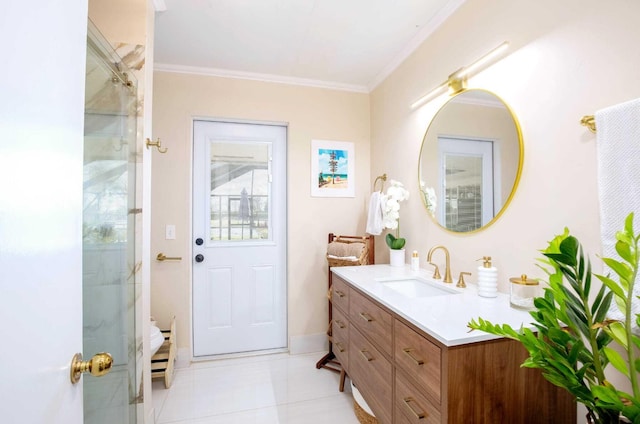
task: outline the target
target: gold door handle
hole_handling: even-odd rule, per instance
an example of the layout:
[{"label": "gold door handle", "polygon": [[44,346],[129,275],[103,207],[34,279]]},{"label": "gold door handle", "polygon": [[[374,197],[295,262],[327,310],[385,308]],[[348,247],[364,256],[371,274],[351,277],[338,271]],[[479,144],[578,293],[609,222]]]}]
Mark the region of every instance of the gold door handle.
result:
[{"label": "gold door handle", "polygon": [[89,372],[95,377],[99,377],[105,375],[111,370],[113,363],[113,357],[108,353],[102,352],[95,355],[88,361],[82,361],[82,353],[76,353],[72,360],[70,370],[70,379],[73,384],[78,383],[82,373]]},{"label": "gold door handle", "polygon": [[338,296],[338,297],[342,298],[345,297],[345,293],[339,290],[335,290],[335,292]]},{"label": "gold door handle", "polygon": [[336,324],[340,329],[343,329],[347,326],[340,320],[335,320]]},{"label": "gold door handle", "polygon": [[339,342],[335,342],[335,344],[338,348],[339,352],[344,352],[345,350],[345,349],[341,343]]},{"label": "gold door handle", "polygon": [[182,259],[182,257],[168,257],[163,253],[158,253],[157,257],[156,258],[157,261],[181,261]]}]

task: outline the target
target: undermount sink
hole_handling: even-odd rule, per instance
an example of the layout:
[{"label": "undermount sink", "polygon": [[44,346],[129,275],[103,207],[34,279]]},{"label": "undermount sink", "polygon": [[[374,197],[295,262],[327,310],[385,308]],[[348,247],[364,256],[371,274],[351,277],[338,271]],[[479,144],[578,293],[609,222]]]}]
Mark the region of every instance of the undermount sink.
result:
[{"label": "undermount sink", "polygon": [[402,278],[404,279],[386,280],[380,282],[385,286],[407,297],[415,298],[422,297],[432,297],[455,294],[459,294],[461,292],[444,287],[439,287],[428,281],[417,278]]}]

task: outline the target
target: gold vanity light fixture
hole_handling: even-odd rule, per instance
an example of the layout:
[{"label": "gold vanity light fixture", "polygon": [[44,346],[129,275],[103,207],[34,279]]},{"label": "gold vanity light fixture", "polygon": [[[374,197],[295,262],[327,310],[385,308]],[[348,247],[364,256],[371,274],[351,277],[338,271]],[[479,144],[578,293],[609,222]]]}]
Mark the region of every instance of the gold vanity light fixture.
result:
[{"label": "gold vanity light fixture", "polygon": [[501,44],[468,66],[460,68],[448,76],[447,80],[414,102],[410,107],[414,109],[424,104],[428,101],[442,94],[448,86],[451,95],[458,93],[466,89],[468,77],[476,73],[500,57],[508,48],[509,42],[506,41]]}]

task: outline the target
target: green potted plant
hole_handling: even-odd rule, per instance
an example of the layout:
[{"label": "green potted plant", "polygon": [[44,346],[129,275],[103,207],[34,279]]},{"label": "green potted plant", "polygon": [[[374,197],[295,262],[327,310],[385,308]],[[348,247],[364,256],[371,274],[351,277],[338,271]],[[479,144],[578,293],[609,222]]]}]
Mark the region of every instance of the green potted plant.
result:
[{"label": "green potted plant", "polygon": [[[635,324],[640,326],[640,314],[633,314],[631,309],[634,298],[634,284],[638,270],[638,247],[640,236],[635,234],[633,228],[633,213],[625,221],[624,230],[616,234],[616,251],[621,259],[603,258],[604,263],[617,275],[617,282],[609,276],[592,274],[590,262],[578,240],[565,229],[564,234],[555,237],[542,252],[545,258],[540,259],[549,280],[543,296],[534,300],[535,309],[531,313],[534,329],[521,328],[517,331],[508,325],[497,325],[479,318],[468,323],[470,328],[520,341],[530,355],[521,366],[540,369],[544,377],[552,383],[567,390],[588,409],[587,420],[590,424],[603,424],[625,422],[640,423],[640,389],[638,384],[640,337],[632,331]],[[620,390],[605,378],[605,370],[610,364],[627,378],[631,387],[631,393]],[[612,301],[615,301],[625,318],[621,320],[610,320],[607,316]],[[594,275],[603,283],[598,290],[592,285]],[[612,341],[619,345],[618,351],[609,346]]]},{"label": "green potted plant", "polygon": [[403,238],[400,238],[400,224],[399,213],[400,207],[399,202],[409,199],[409,192],[404,188],[402,183],[394,180],[390,180],[390,185],[383,197],[382,202],[383,209],[382,220],[383,228],[395,230],[395,235],[391,233],[387,234],[385,240],[390,250],[390,264],[393,266],[404,266],[405,262],[404,247],[407,241]]}]

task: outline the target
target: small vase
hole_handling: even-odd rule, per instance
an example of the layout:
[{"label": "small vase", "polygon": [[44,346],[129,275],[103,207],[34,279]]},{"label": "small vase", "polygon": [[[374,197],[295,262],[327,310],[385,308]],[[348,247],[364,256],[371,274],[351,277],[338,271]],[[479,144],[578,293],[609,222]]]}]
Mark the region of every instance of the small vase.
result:
[{"label": "small vase", "polygon": [[390,265],[394,267],[401,267],[405,266],[405,250],[404,248],[402,249],[390,249]]}]

